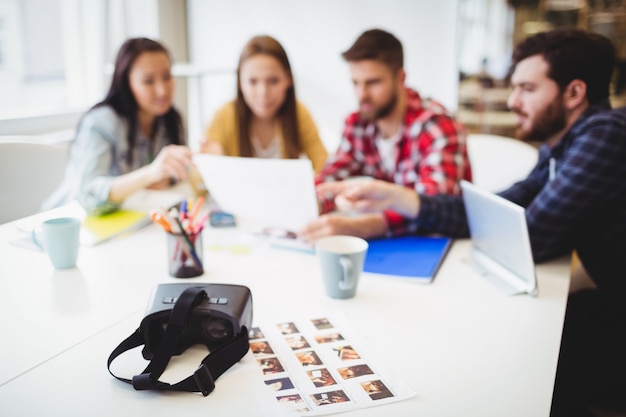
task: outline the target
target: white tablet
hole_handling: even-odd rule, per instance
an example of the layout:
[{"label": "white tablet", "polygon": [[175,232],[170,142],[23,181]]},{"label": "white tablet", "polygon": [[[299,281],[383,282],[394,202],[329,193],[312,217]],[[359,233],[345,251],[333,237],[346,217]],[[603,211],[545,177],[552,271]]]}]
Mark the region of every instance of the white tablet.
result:
[{"label": "white tablet", "polygon": [[536,295],[538,291],[534,263],[530,243],[524,208],[512,202],[465,181],[461,183],[472,243],[471,257],[473,265],[491,282],[507,294],[517,294],[526,293],[532,295]]}]

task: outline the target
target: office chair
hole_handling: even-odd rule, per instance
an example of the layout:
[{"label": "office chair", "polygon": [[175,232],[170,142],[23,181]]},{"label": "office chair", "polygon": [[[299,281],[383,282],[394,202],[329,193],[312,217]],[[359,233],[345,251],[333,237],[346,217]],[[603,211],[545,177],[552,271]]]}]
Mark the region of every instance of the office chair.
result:
[{"label": "office chair", "polygon": [[507,137],[488,134],[469,134],[467,140],[468,154],[472,169],[473,183],[491,192],[498,192],[504,190],[514,183],[525,178],[536,164],[538,157],[538,149],[531,145],[520,140]]},{"label": "office chair", "polygon": [[0,207],[0,224],[37,213],[40,209],[42,202],[52,193],[62,180],[68,156],[67,151],[62,145],[57,145],[29,142],[27,138],[19,137],[9,141],[0,140],[0,196],[2,203]]}]

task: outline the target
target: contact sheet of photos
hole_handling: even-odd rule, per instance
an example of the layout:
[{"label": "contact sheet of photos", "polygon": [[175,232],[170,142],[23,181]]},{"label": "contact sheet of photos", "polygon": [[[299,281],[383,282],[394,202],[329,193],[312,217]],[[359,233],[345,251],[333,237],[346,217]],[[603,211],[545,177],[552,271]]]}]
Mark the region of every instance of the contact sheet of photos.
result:
[{"label": "contact sheet of photos", "polygon": [[250,349],[258,366],[258,372],[265,387],[265,394],[282,412],[305,416],[327,414],[359,408],[369,407],[411,397],[415,394],[402,384],[396,384],[381,375],[377,366],[366,355],[362,345],[355,342],[342,316],[328,316],[316,318],[282,322],[253,328],[250,332]]}]

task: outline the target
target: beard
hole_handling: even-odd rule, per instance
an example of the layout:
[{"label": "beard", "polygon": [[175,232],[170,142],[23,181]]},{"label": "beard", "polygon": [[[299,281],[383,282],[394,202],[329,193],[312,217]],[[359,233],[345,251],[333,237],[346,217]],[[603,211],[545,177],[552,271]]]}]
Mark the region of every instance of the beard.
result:
[{"label": "beard", "polygon": [[517,132],[517,137],[522,140],[527,141],[535,141],[544,142],[563,129],[566,125],[566,116],[562,98],[559,97],[547,106],[544,111],[539,114],[531,126],[529,130],[524,130],[522,126],[518,127]]},{"label": "beard", "polygon": [[384,118],[390,114],[394,109],[397,104],[398,100],[398,94],[394,91],[393,95],[388,102],[381,106],[373,109],[369,111],[360,111],[360,117],[367,121],[373,121]]}]

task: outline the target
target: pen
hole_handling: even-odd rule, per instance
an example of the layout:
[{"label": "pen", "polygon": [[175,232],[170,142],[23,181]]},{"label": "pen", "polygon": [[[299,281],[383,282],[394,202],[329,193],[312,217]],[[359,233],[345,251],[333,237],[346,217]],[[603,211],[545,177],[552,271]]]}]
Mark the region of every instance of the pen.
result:
[{"label": "pen", "polygon": [[182,205],[181,203],[180,220],[184,220],[186,218],[187,214],[187,200],[183,200]]},{"label": "pen", "polygon": [[177,221],[179,217],[179,213],[177,209],[174,207],[168,212],[168,216],[170,220],[171,229],[172,233],[176,234],[180,233],[180,231],[179,226]]},{"label": "pen", "polygon": [[178,217],[175,217],[175,221],[180,229],[180,233],[187,244],[192,259],[196,265],[199,269],[203,269],[202,264],[196,253],[194,243],[190,240],[189,236],[184,229],[180,220]]},{"label": "pen", "polygon": [[205,214],[195,226],[193,231],[196,235],[200,233],[202,231],[207,220],[209,215],[210,214],[206,213]]},{"label": "pen", "polygon": [[170,224],[167,220],[163,214],[158,211],[154,210],[151,210],[149,214],[152,221],[156,224],[160,226],[167,232],[172,232]]},{"label": "pen", "polygon": [[204,196],[199,196],[197,200],[189,217],[193,224],[193,222],[198,214],[201,207],[204,204],[205,198]]}]

